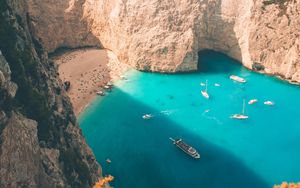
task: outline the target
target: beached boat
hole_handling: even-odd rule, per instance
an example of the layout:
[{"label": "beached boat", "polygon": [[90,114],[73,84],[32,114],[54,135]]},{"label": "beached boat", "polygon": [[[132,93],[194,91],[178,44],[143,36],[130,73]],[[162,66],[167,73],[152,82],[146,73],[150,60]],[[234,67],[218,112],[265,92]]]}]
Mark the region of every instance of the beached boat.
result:
[{"label": "beached boat", "polygon": [[107,89],[111,89],[111,86],[105,85],[104,88]]},{"label": "beached boat", "polygon": [[256,99],[252,99],[247,103],[249,104],[253,104],[259,101]]},{"label": "beached boat", "polygon": [[196,151],[197,150],[187,144],[181,139],[176,139],[176,140],[172,138],[169,138],[173,143],[174,144],[183,151],[187,154],[196,159],[199,159],[200,158],[200,154]]},{"label": "beached boat", "polygon": [[274,102],[270,101],[265,101],[264,104],[266,105],[273,106],[274,104]]},{"label": "beached boat", "polygon": [[247,81],[245,79],[235,75],[231,75],[230,78],[230,79],[241,83],[245,83]]},{"label": "beached boat", "polygon": [[104,96],[106,94],[102,91],[100,91],[96,92],[97,95]]},{"label": "beached boat", "polygon": [[246,115],[245,114],[245,99],[243,102],[243,106],[242,113],[240,114],[234,114],[231,116],[230,117],[230,118],[244,120],[250,118]]},{"label": "beached boat", "polygon": [[141,117],[144,119],[150,119],[154,117],[152,114],[146,114]]},{"label": "beached boat", "polygon": [[110,87],[114,86],[112,85],[114,84],[110,82],[109,81],[106,85]]},{"label": "beached boat", "polygon": [[206,89],[201,91],[201,93],[203,96],[204,97],[207,99],[209,99],[209,95],[207,91],[208,87],[207,89],[208,85],[207,80],[206,81]]}]

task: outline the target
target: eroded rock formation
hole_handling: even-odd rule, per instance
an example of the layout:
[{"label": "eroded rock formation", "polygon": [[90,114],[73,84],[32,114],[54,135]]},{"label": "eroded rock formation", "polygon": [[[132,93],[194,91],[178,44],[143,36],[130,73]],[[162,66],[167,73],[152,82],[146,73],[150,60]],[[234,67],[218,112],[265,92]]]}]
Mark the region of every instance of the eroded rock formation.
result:
[{"label": "eroded rock formation", "polygon": [[63,88],[63,83],[59,80],[55,64],[47,59],[47,55],[39,41],[31,32],[26,6],[27,1],[21,0],[0,0],[0,187],[7,187],[11,188],[24,187],[91,187],[101,176],[101,170],[92,152],[86,143],[79,128],[69,100]]},{"label": "eroded rock formation", "polygon": [[[50,4],[46,2],[47,6],[42,6],[46,16],[34,11],[30,15],[34,17],[37,35],[42,40],[45,47],[51,51],[60,45],[73,47],[76,42],[60,43],[66,35],[66,40],[72,36],[72,40],[79,39],[81,33],[67,32],[71,25],[76,27],[78,19],[85,27],[80,27],[97,37],[103,46],[114,51],[120,60],[140,70],[166,72],[192,71],[197,69],[199,51],[205,49],[211,49],[222,52],[238,60],[251,70],[254,63],[262,64],[266,73],[279,75],[287,79],[300,82],[299,43],[300,25],[299,21],[300,11],[300,0],[294,0],[185,0],[166,1],[156,0],[143,1],[139,0],[86,0],[72,1],[57,1],[57,5],[51,1],[52,6],[65,8],[57,13],[61,17],[65,17],[69,14],[79,18],[68,20],[72,23],[65,23],[66,19],[56,19],[55,23],[49,19],[53,13]],[[49,27],[53,30],[66,31],[54,37],[45,34]],[[49,40],[54,40],[57,45],[49,45]],[[30,6],[40,1],[31,0]],[[45,30],[43,25],[49,25]],[[80,40],[77,44],[84,43]],[[57,25],[63,27],[58,29]],[[57,37],[61,40],[56,41]]]}]

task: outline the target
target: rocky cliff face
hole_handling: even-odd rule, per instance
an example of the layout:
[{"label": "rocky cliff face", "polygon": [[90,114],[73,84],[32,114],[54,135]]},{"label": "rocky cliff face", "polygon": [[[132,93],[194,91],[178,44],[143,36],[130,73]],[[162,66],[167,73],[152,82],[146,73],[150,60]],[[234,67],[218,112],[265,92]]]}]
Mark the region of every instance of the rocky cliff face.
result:
[{"label": "rocky cliff face", "polygon": [[32,33],[26,1],[22,0],[0,0],[0,187],[75,187],[91,187],[94,183],[101,175],[101,170],[93,154],[87,145],[78,126],[69,100],[65,92],[62,88],[62,84],[58,77],[56,68],[54,63],[48,61],[47,55],[39,41]]},{"label": "rocky cliff face", "polygon": [[[171,1],[151,0],[147,1],[135,0],[82,0],[74,1],[60,1],[42,6],[46,16],[35,11],[31,13],[35,18],[35,29],[44,46],[52,51],[59,45],[72,46],[76,43],[79,44],[83,42],[79,33],[58,32],[54,38],[45,32],[50,27],[59,31],[67,31],[70,26],[78,25],[77,21],[80,20],[80,24],[84,24],[85,28],[101,41],[103,46],[114,51],[121,61],[127,63],[140,70],[166,72],[191,71],[196,70],[198,66],[198,51],[205,49],[211,49],[222,52],[240,61],[248,68],[263,71],[270,74],[275,74],[294,81],[300,82],[299,43],[300,25],[299,21],[300,11],[300,0],[294,0],[179,0]],[[72,19],[70,24],[64,24],[66,19],[56,19],[55,23],[49,19],[53,13],[51,7],[57,5],[64,8],[54,14],[58,17],[66,17],[70,12],[78,12],[70,14],[78,18]],[[81,41],[60,43],[57,38],[61,41],[70,37],[73,36],[72,40],[78,39]],[[39,0],[31,0],[29,7],[33,4],[38,4]],[[57,45],[49,45],[50,39]],[[45,30],[43,25],[48,25]],[[63,26],[58,28],[56,25]]]},{"label": "rocky cliff face", "polygon": [[101,45],[95,36],[91,33],[90,29],[87,24],[86,19],[83,18],[83,10],[82,6],[85,0],[45,0],[41,1],[37,0],[27,0],[28,12],[28,18],[32,26],[32,31],[35,36],[42,42],[44,47],[47,52],[52,52],[58,48],[63,47],[73,48],[89,46],[101,46]]}]

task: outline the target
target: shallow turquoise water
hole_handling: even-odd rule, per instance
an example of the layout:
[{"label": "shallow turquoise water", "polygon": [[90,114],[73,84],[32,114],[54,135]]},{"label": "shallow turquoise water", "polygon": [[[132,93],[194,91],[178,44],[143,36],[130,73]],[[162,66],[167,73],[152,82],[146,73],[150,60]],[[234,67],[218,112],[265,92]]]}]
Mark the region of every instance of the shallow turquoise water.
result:
[{"label": "shallow turquoise water", "polygon": [[[200,64],[201,72],[188,74],[166,75],[133,71],[128,74],[129,81],[120,81],[116,84],[116,88],[106,97],[97,99],[81,116],[79,120],[83,132],[97,159],[103,168],[104,174],[111,174],[116,177],[112,185],[118,188],[164,188],[233,187],[271,187],[284,181],[300,181],[300,87],[291,85],[277,79],[248,71],[233,60],[221,54],[209,51],[201,52]],[[197,149],[201,155],[201,160],[196,160],[186,155],[172,144],[168,137],[182,138]],[[245,121],[236,120],[228,118],[231,114],[241,112],[243,99],[249,100],[256,97],[260,102],[253,105],[246,105],[246,112],[250,118]],[[208,91],[212,97],[207,101],[200,93],[201,89],[200,83],[208,79]],[[235,74],[248,79],[246,84],[235,83],[228,79],[230,74]],[[156,115],[152,120],[142,120],[142,114],[149,113]],[[262,102],[266,100],[271,100],[275,102],[275,106],[265,106]],[[104,162],[108,158],[112,160],[111,165]],[[215,87],[213,83],[220,83],[222,87]]]}]

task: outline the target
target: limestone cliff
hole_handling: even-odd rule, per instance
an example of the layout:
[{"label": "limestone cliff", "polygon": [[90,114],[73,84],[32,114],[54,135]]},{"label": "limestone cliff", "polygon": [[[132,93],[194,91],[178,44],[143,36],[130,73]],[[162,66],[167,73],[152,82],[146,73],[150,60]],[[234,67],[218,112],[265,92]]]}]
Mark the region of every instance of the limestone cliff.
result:
[{"label": "limestone cliff", "polygon": [[[59,46],[70,46],[86,44],[93,45],[95,41],[86,40],[80,37],[82,33],[92,33],[101,43],[103,47],[111,49],[121,61],[127,63],[136,68],[142,70],[166,72],[191,71],[196,70],[198,66],[198,51],[205,49],[211,49],[220,51],[240,61],[248,68],[263,71],[270,74],[275,74],[294,81],[300,82],[299,44],[300,24],[300,0],[176,0],[172,1],[160,0],[106,0],[52,1],[41,2],[37,0],[31,0],[28,6],[39,5],[44,14],[38,12],[34,7],[30,9],[30,17],[34,18],[34,29],[46,48],[52,51]],[[73,19],[69,19],[67,24],[65,19],[58,19],[52,20],[48,17],[66,18],[69,14],[73,15]],[[58,31],[55,35],[47,33],[50,27],[52,31]],[[58,11],[53,15],[53,7],[60,7]],[[76,32],[69,32],[70,25]],[[70,36],[73,40],[78,42],[69,42]],[[79,33],[78,27],[83,29]],[[51,41],[57,45],[50,45]]]},{"label": "limestone cliff", "polygon": [[48,60],[47,55],[39,41],[33,34],[28,14],[27,1],[23,0],[0,0],[0,187],[7,187],[11,188],[24,187],[91,187],[94,183],[101,175],[101,170],[92,152],[87,145],[78,126],[69,100],[58,77],[56,68],[54,64]]}]

